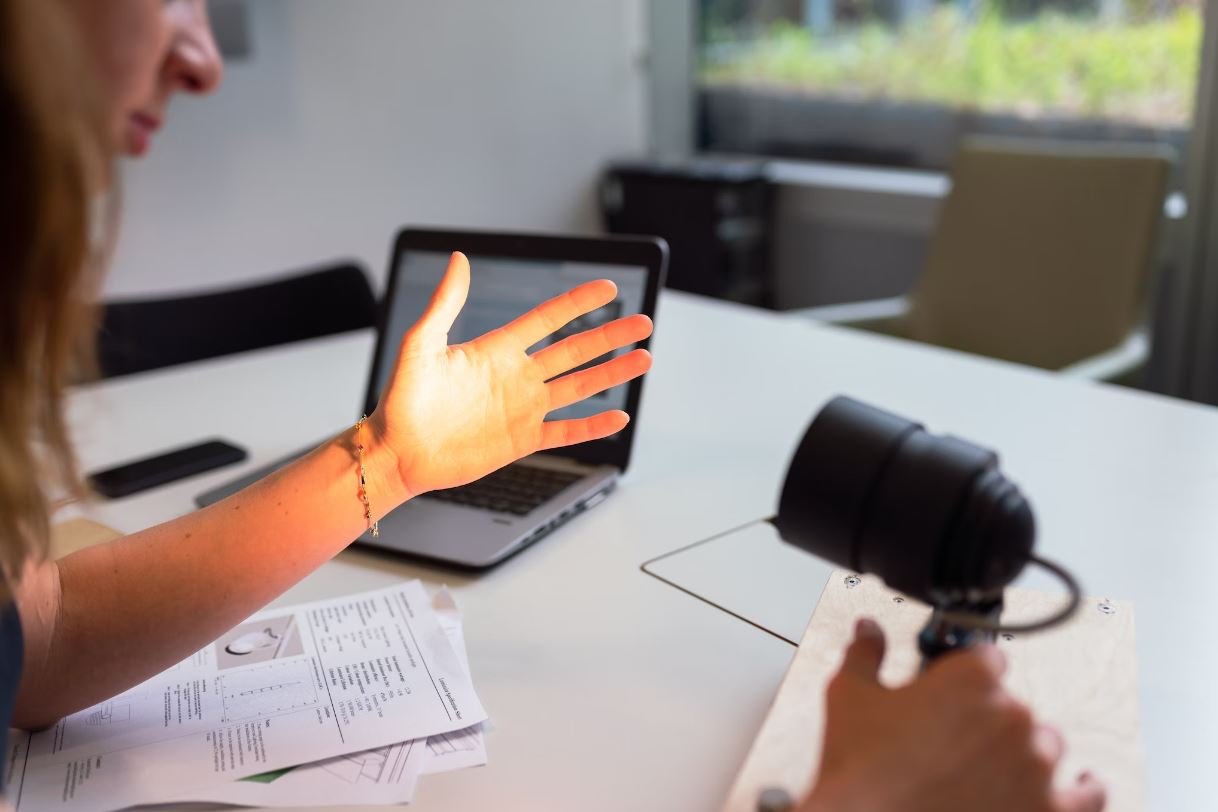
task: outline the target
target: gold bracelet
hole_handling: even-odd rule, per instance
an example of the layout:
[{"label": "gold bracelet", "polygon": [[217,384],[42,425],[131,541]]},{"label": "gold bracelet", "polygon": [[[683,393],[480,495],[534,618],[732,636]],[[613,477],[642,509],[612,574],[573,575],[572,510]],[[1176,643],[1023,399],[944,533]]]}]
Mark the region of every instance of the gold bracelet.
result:
[{"label": "gold bracelet", "polygon": [[367,419],[365,415],[360,418],[355,425],[355,445],[357,452],[357,456],[359,479],[359,497],[364,507],[365,517],[368,523],[373,538],[377,538],[379,534],[378,522],[373,520],[371,507],[366,484],[366,476],[363,459],[364,447],[361,440],[361,431]]}]

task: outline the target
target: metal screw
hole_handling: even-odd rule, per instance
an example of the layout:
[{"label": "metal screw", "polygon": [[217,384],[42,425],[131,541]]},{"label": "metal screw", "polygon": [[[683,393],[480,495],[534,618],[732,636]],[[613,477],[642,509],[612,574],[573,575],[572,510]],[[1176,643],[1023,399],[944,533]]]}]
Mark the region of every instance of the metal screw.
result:
[{"label": "metal screw", "polygon": [[852,589],[861,584],[861,578],[856,575],[849,575],[844,580],[845,588]]},{"label": "metal screw", "polygon": [[1013,641],[1015,639],[1015,635],[1011,633],[1002,633],[1001,636],[1002,639],[1007,642]]},{"label": "metal screw", "polygon": [[905,602],[904,598],[900,596],[895,596],[891,599],[894,603],[901,604]]},{"label": "metal screw", "polygon": [[1106,600],[1099,603],[1097,606],[1099,612],[1106,615],[1112,615],[1116,613],[1116,608]]}]

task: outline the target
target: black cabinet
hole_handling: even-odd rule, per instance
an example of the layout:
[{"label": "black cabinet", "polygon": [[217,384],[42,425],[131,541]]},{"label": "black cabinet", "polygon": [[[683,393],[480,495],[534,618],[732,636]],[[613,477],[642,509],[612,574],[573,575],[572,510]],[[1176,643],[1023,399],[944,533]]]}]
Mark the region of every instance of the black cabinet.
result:
[{"label": "black cabinet", "polygon": [[600,194],[606,229],[612,233],[658,235],[667,240],[671,250],[667,287],[752,305],[773,306],[769,266],[770,224],[773,194],[763,162],[707,158],[674,162],[650,161],[625,161],[609,165],[602,180]]}]

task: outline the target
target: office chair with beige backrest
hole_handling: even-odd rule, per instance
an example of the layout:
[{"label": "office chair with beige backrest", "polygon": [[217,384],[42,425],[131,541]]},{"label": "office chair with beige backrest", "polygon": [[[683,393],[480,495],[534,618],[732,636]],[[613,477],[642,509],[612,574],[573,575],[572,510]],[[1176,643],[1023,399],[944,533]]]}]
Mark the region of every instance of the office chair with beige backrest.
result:
[{"label": "office chair with beige backrest", "polygon": [[1149,346],[1143,328],[1148,280],[1172,157],[1168,149],[1151,146],[1107,146],[1052,144],[977,139],[964,143],[952,169],[952,185],[930,246],[924,273],[908,297],[798,311],[798,315],[1099,380],[1126,379],[1144,364]]}]

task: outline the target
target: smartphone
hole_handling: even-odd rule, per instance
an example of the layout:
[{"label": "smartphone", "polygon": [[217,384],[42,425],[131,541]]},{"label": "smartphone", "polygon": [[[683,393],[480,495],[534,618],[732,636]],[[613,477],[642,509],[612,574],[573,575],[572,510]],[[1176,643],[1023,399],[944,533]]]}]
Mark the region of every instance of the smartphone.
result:
[{"label": "smartphone", "polygon": [[107,498],[113,499],[130,495],[181,479],[245,460],[248,455],[244,449],[218,439],[214,439],[134,461],[87,475],[87,480],[93,489]]}]

